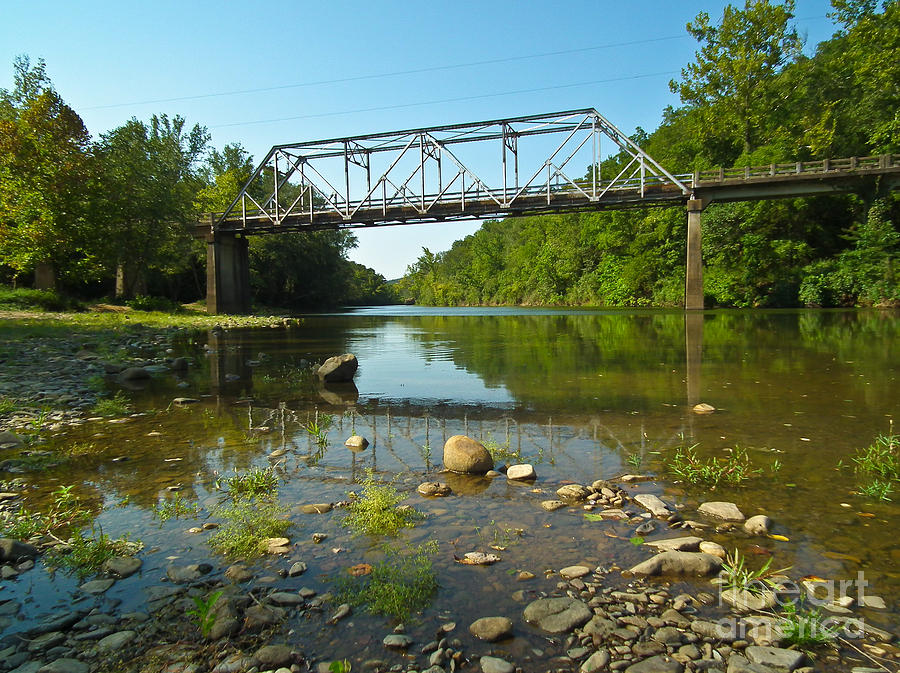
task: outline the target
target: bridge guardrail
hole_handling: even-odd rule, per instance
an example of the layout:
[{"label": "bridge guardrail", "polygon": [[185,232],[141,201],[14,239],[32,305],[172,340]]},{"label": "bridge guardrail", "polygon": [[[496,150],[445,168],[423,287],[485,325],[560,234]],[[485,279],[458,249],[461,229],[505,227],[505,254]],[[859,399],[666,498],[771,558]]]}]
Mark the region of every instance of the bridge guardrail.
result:
[{"label": "bridge guardrail", "polygon": [[824,174],[836,172],[850,172],[860,170],[900,167],[900,155],[887,154],[875,156],[842,158],[788,163],[776,163],[760,166],[720,168],[695,172],[690,179],[694,187],[711,182],[715,183],[729,180],[745,180],[785,176]]}]

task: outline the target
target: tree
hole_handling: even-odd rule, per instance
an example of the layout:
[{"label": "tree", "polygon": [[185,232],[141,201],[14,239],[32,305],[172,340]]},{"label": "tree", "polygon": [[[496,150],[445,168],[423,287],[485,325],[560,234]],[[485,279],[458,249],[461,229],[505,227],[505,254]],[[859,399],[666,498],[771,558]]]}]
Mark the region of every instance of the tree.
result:
[{"label": "tree", "polygon": [[713,25],[708,14],[702,11],[686,29],[703,46],[695,55],[695,61],[682,70],[681,82],[671,81],[670,88],[686,105],[707,110],[700,132],[719,136],[723,126],[734,138],[746,156],[766,141],[763,132],[767,125],[767,118],[778,106],[778,91],[773,85],[774,77],[782,68],[800,55],[803,42],[790,24],[794,9],[794,0],[787,0],[782,4],[773,4],[766,0],[746,0],[742,10],[730,5],[726,6],[720,26]]},{"label": "tree", "polygon": [[26,55],[14,59],[15,87],[12,91],[0,90],[0,263],[11,267],[16,275],[32,271],[40,264],[50,265],[63,276],[68,278],[92,275],[98,270],[93,249],[98,234],[91,219],[95,166],[92,160],[89,134],[81,119],[61,98],[48,78],[44,61],[40,60],[33,65]]},{"label": "tree", "polygon": [[141,290],[147,273],[154,271],[171,274],[184,269],[191,259],[195,246],[191,228],[197,218],[195,196],[204,186],[200,162],[209,139],[206,129],[198,125],[186,131],[184,118],[153,115],[148,125],[134,118],[102,136],[96,151],[104,169],[103,177],[108,233],[104,254],[107,264],[118,269],[117,293],[129,296]]}]

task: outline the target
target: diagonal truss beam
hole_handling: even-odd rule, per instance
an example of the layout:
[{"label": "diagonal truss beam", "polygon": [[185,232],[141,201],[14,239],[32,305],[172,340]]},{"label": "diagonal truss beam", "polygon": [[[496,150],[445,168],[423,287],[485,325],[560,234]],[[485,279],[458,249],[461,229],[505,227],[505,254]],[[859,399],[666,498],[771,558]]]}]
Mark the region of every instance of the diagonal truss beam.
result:
[{"label": "diagonal truss beam", "polygon": [[[640,201],[650,192],[665,191],[681,198],[691,190],[593,108],[571,111],[273,146],[226,211],[217,217],[213,228],[258,233],[284,228],[365,226],[496,216],[559,208],[598,207],[614,197]],[[600,176],[601,148],[609,144],[624,166],[617,176]],[[570,177],[580,175],[587,165],[586,178]]]}]

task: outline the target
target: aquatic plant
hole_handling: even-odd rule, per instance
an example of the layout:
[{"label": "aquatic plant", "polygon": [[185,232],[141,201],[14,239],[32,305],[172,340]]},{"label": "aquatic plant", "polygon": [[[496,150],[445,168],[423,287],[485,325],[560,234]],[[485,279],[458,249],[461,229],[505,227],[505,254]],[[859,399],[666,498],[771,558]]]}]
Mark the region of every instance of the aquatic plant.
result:
[{"label": "aquatic plant", "polygon": [[860,481],[858,491],[862,495],[873,499],[889,501],[889,496],[893,491],[894,482],[900,481],[900,437],[893,434],[893,426],[891,422],[890,431],[887,435],[879,434],[871,445],[863,449],[858,449],[852,459],[854,465],[854,471]]},{"label": "aquatic plant", "polygon": [[241,474],[235,469],[233,474],[216,483],[216,488],[221,488],[223,481],[229,495],[233,498],[274,497],[277,493],[279,477],[273,466],[262,468],[253,467]]},{"label": "aquatic plant", "polygon": [[335,660],[330,663],[328,667],[329,673],[350,673],[352,668],[352,664],[346,659],[341,660]]},{"label": "aquatic plant", "polygon": [[342,521],[343,526],[353,529],[354,535],[396,535],[400,529],[413,526],[416,520],[422,518],[421,514],[410,507],[401,507],[397,506],[406,498],[390,485],[378,483],[370,470],[362,483],[362,490],[348,506],[348,513]]},{"label": "aquatic plant", "polygon": [[861,495],[877,500],[887,501],[891,501],[889,495],[893,493],[893,487],[892,482],[878,479],[874,479],[873,481],[859,486],[858,491]]},{"label": "aquatic plant", "polygon": [[722,483],[737,485],[757,475],[761,474],[762,470],[752,467],[746,450],[735,446],[726,457],[711,457],[704,460],[697,455],[696,444],[688,447],[678,447],[674,455],[667,463],[668,469],[684,481],[691,484],[703,484],[715,487]]},{"label": "aquatic plant", "polygon": [[182,497],[180,493],[175,493],[173,500],[164,500],[153,507],[153,514],[155,518],[158,518],[161,524],[173,518],[183,518],[196,517],[202,509],[198,502],[188,502],[186,498]]},{"label": "aquatic plant", "polygon": [[512,450],[508,440],[502,444],[490,437],[483,441],[483,445],[488,451],[495,462],[521,462],[522,458],[521,449]]},{"label": "aquatic plant", "polygon": [[90,536],[86,536],[81,530],[77,531],[66,543],[50,549],[45,556],[45,563],[52,569],[62,569],[68,572],[73,573],[82,578],[99,572],[104,562],[114,557],[121,556],[131,556],[138,552],[144,545],[139,540],[133,541],[129,540],[127,534],[124,538],[113,539],[101,531],[95,537],[93,528]]},{"label": "aquatic plant", "polygon": [[732,553],[727,554],[719,579],[721,586],[724,590],[742,591],[756,595],[761,595],[764,591],[776,588],[775,584],[771,578],[788,570],[790,568],[785,568],[777,570],[771,570],[772,557],[768,558],[761,568],[755,570],[746,565],[746,560],[736,548]]},{"label": "aquatic plant", "polygon": [[327,442],[327,433],[333,422],[334,418],[330,414],[320,413],[316,411],[313,420],[309,421],[305,424],[301,424],[304,429],[313,437],[316,444],[323,447]]},{"label": "aquatic plant", "polygon": [[19,406],[17,400],[3,396],[0,396],[0,415],[10,414],[17,410]]},{"label": "aquatic plant", "polygon": [[630,453],[626,460],[627,464],[636,469],[640,467],[643,461],[642,456],[638,453]]},{"label": "aquatic plant", "polygon": [[217,602],[224,592],[223,590],[218,590],[209,595],[206,599],[196,596],[192,597],[195,607],[189,609],[185,612],[196,624],[204,637],[208,637],[215,622],[215,616],[213,609]]},{"label": "aquatic plant", "polygon": [[91,513],[73,492],[74,485],[59,486],[52,494],[54,499],[47,512],[28,511],[23,505],[15,512],[4,512],[0,533],[4,537],[25,540],[42,535],[51,534],[60,529],[85,526],[91,521]]},{"label": "aquatic plant", "polygon": [[250,499],[237,499],[227,506],[216,509],[214,513],[225,521],[209,540],[209,544],[213,549],[231,559],[251,559],[263,555],[268,538],[281,537],[291,527],[292,522],[285,518],[286,510],[274,502],[259,501]]},{"label": "aquatic plant", "polygon": [[836,626],[827,619],[823,617],[820,610],[800,611],[794,602],[788,602],[784,606],[778,622],[778,626],[784,635],[785,642],[803,649],[831,644],[836,640],[840,632],[840,628]]},{"label": "aquatic plant", "polygon": [[337,600],[356,606],[364,606],[369,613],[388,616],[400,621],[408,619],[411,614],[425,609],[439,587],[430,557],[438,551],[439,546],[436,540],[420,545],[397,549],[385,548],[386,559],[371,566],[371,573],[357,577],[342,575],[335,579]]},{"label": "aquatic plant", "polygon": [[99,416],[113,417],[126,415],[131,412],[132,406],[125,395],[122,391],[117,391],[113,397],[105,399],[101,399],[97,401],[92,410],[93,413]]}]

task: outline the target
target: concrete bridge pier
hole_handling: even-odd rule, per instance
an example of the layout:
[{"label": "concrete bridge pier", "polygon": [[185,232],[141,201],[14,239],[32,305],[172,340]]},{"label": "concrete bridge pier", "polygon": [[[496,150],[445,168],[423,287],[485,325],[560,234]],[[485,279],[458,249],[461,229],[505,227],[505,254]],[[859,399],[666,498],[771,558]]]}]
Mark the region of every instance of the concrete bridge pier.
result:
[{"label": "concrete bridge pier", "polygon": [[701,234],[701,215],[707,203],[704,199],[690,199],[687,203],[687,243],[684,309],[689,310],[704,309],[704,298],[702,272]]},{"label": "concrete bridge pier", "polygon": [[209,235],[207,239],[207,312],[211,314],[227,313],[244,314],[250,312],[250,279],[248,241],[245,237],[228,232],[218,232]]}]

